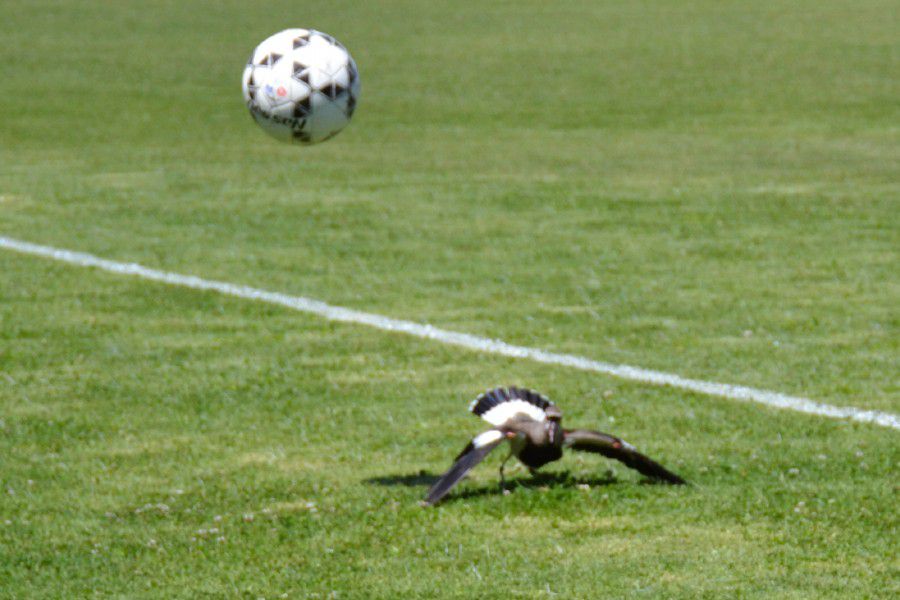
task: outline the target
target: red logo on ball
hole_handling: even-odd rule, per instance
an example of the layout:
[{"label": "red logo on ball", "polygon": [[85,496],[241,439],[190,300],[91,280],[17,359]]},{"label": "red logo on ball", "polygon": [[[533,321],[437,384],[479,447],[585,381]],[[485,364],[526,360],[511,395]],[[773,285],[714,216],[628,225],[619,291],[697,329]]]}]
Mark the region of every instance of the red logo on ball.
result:
[{"label": "red logo on ball", "polygon": [[287,91],[285,87],[281,86],[279,86],[276,91],[276,92],[279,97],[283,97],[287,95]]}]

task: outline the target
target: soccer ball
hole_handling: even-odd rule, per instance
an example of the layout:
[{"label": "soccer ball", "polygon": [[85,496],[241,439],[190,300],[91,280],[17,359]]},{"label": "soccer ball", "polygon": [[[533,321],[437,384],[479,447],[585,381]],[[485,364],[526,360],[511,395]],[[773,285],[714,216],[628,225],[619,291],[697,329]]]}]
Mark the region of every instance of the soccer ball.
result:
[{"label": "soccer ball", "polygon": [[360,91],[360,82],[356,65],[346,48],[331,36],[315,30],[299,29],[287,29],[268,38],[257,46],[244,69],[242,81],[244,100],[252,116],[265,132],[279,140],[291,143],[309,144],[324,141],[334,136],[347,125],[355,109]]}]

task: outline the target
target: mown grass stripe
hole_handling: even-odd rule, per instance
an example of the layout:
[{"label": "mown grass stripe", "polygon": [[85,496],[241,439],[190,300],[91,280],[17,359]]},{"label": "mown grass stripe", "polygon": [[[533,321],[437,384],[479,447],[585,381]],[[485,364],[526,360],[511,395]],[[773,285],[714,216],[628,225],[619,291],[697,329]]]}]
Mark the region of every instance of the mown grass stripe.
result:
[{"label": "mown grass stripe", "polygon": [[626,365],[611,364],[574,355],[554,353],[535,348],[514,345],[498,340],[442,329],[429,325],[331,305],[322,301],[187,275],[151,269],[135,263],[124,263],[105,259],[89,254],[51,247],[0,236],[0,247],[22,253],[49,258],[78,266],[99,268],[105,271],[200,290],[214,291],[231,296],[285,306],[292,309],[321,316],[330,320],[364,325],[387,331],[396,332],[477,351],[601,373],[624,379],[655,385],[672,387],[727,399],[752,402],[772,407],[825,417],[845,419],[900,429],[900,416],[884,412],[848,407],[838,407],[804,398],[750,387],[686,378],[673,374]]}]

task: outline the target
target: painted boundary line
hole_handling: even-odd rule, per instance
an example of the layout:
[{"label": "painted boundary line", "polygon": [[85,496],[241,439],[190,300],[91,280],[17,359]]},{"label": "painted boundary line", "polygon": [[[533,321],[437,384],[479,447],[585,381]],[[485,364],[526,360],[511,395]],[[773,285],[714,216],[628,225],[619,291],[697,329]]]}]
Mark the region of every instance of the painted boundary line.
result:
[{"label": "painted boundary line", "polygon": [[900,416],[891,413],[828,405],[804,398],[749,387],[685,378],[677,375],[630,366],[606,363],[578,356],[548,352],[534,348],[513,345],[497,340],[437,328],[432,326],[331,305],[321,301],[186,275],[152,269],[138,264],[112,261],[89,254],[54,248],[0,236],[0,248],[26,254],[48,258],[83,267],[92,267],[116,274],[130,276],[198,290],[213,291],[236,297],[279,305],[303,312],[314,314],[330,320],[364,325],[391,332],[396,332],[481,352],[601,373],[624,379],[660,386],[669,386],[707,395],[754,403],[815,415],[875,424],[900,430]]}]

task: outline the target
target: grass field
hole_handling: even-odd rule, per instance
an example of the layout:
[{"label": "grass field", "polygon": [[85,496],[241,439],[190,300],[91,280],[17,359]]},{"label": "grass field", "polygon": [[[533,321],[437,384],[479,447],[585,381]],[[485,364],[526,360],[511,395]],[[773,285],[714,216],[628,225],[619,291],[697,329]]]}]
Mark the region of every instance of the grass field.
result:
[{"label": "grass field", "polygon": [[[803,396],[841,406],[900,413],[900,21],[893,2],[534,2],[234,2],[8,0],[1,4],[0,235],[291,294],[538,348]],[[458,349],[261,304],[121,277],[3,251],[0,255],[0,598],[430,598],[759,598],[896,597],[900,592],[897,430],[789,412]],[[690,488],[650,485],[619,465],[590,456],[569,456],[536,479],[516,470],[510,496],[498,494],[495,455],[443,504],[426,511],[416,502],[481,424],[465,411],[469,400],[489,386],[512,382],[542,390],[562,405],[568,423],[615,432],[694,482]],[[255,43],[287,26],[310,26],[334,34],[351,49],[361,69],[362,99],[351,126],[331,142],[306,149],[279,145],[257,130],[240,99],[240,72]]]}]

